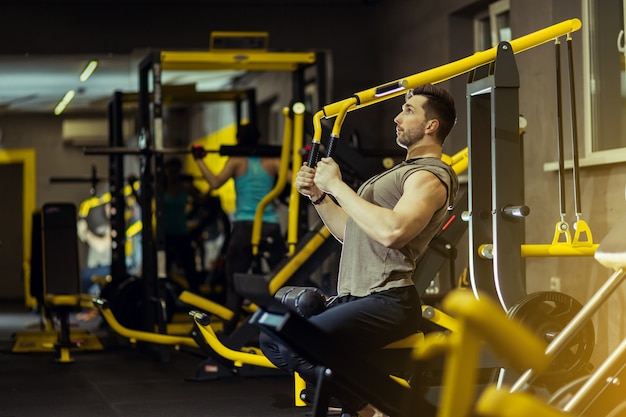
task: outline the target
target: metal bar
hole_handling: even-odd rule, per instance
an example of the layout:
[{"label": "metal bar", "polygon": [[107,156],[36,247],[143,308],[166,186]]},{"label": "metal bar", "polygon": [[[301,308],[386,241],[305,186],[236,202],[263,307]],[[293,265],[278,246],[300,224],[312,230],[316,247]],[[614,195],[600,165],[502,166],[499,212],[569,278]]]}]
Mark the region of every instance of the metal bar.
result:
[{"label": "metal bar", "polygon": [[[303,198],[299,193],[295,186],[291,186],[290,192],[288,218],[287,240],[289,255],[292,256],[296,253],[296,246],[301,236],[305,236],[308,224],[307,217],[308,213],[306,207],[301,209],[302,205],[300,204]],[[304,141],[304,121],[306,108],[303,103],[295,103],[292,108],[294,114],[293,131],[293,141],[291,161],[291,174],[292,172],[291,184],[295,184],[297,173],[301,166],[303,157],[300,151],[302,149]]]},{"label": "metal bar", "polygon": [[314,64],[316,56],[314,52],[246,52],[236,51],[206,52],[160,51],[161,59],[164,70],[215,70],[219,69],[257,71],[294,71],[300,64]]},{"label": "metal bar", "polygon": [[595,244],[588,246],[574,246],[570,244],[561,243],[557,244],[521,244],[521,257],[566,257],[570,256],[574,257],[587,256],[594,256],[595,253],[599,245]]},{"label": "metal bar", "polygon": [[572,42],[571,36],[568,35],[567,39],[568,53],[568,63],[570,87],[570,102],[571,124],[572,146],[572,154],[573,166],[572,171],[573,175],[574,197],[574,206],[577,220],[579,220],[582,212],[580,205],[580,187],[579,164],[578,139],[575,90]]},{"label": "metal bar", "polygon": [[624,339],[605,361],[592,373],[590,378],[576,391],[563,408],[563,411],[571,413],[574,415],[583,415],[583,412],[587,410],[605,389],[614,383],[619,385],[620,381],[617,377],[626,365],[626,339]]},{"label": "metal bar", "polygon": [[[126,201],[124,193],[125,177],[124,172],[124,159],[123,155],[115,155],[109,155],[109,187],[111,198],[111,216],[110,214],[112,250],[111,271],[112,282],[117,286],[127,278],[126,257],[126,222],[125,217],[126,205]],[[123,146],[124,142],[123,133],[123,108],[122,92],[116,91],[109,102],[108,110],[109,126],[109,146]]]},{"label": "metal bar", "polygon": [[566,203],[564,177],[564,159],[563,130],[562,107],[562,88],[561,65],[561,55],[560,42],[557,37],[555,44],[556,81],[557,109],[557,143],[558,165],[558,182],[559,200],[560,216],[561,222],[565,222],[566,208]]},{"label": "metal bar", "polygon": [[[439,83],[471,71],[495,60],[498,48],[494,47],[450,63],[387,83],[356,93],[352,97],[324,106],[323,111],[326,118],[334,117],[343,109],[347,102],[353,103],[356,97],[358,104],[350,108],[351,111],[404,94],[405,90],[429,83]],[[582,27],[582,22],[578,19],[570,19],[513,40],[509,42],[515,54],[520,53],[559,37],[578,30]],[[377,96],[379,88],[393,83],[406,83],[405,89],[396,91],[382,96]]]}]

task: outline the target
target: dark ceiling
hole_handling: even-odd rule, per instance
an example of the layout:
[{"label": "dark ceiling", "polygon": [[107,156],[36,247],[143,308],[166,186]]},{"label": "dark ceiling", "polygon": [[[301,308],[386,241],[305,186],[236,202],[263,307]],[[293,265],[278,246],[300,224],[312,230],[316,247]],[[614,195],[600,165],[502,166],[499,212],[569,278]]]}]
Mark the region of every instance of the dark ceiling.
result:
[{"label": "dark ceiling", "polygon": [[[0,43],[0,114],[16,112],[40,112],[49,113],[68,90],[74,90],[76,95],[67,111],[104,111],[107,101],[114,91],[136,91],[138,82],[137,67],[139,61],[151,50],[206,50],[211,31],[267,31],[270,35],[270,49],[294,48],[293,34],[302,29],[297,20],[303,20],[315,30],[331,30],[334,21],[348,13],[358,19],[358,10],[372,8],[377,0],[88,0],[1,0],[0,5],[0,39],[11,39]],[[227,84],[234,73],[229,71],[213,71],[209,73],[173,72],[164,73],[164,82],[171,84],[194,84],[200,82],[205,90],[218,89]],[[100,65],[90,79],[83,83],[78,80],[79,73],[90,59],[99,59]],[[317,34],[310,30],[302,34],[302,51],[314,44]]]}]

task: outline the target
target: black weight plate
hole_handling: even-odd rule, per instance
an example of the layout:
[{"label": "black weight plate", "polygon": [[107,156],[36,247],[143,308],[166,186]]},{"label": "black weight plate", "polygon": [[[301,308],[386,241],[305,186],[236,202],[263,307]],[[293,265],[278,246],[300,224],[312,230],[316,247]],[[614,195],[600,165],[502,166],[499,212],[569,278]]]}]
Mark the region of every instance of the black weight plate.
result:
[{"label": "black weight plate", "polygon": [[[567,325],[582,308],[582,304],[569,295],[558,292],[547,291],[530,294],[509,311],[509,317],[522,323],[548,343]],[[549,369],[537,377],[537,381],[549,385],[566,383],[581,375],[581,371],[587,368],[593,349],[595,341],[595,333],[593,324],[590,320],[576,333],[566,347],[556,354]]]}]

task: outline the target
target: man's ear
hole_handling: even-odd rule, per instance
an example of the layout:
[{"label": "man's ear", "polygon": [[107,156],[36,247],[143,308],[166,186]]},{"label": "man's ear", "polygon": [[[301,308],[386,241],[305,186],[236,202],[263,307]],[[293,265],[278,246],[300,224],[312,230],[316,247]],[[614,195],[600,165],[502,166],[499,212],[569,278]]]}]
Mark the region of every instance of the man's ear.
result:
[{"label": "man's ear", "polygon": [[439,127],[439,123],[438,119],[429,119],[426,124],[426,128],[425,133],[429,134],[433,134],[438,128]]}]

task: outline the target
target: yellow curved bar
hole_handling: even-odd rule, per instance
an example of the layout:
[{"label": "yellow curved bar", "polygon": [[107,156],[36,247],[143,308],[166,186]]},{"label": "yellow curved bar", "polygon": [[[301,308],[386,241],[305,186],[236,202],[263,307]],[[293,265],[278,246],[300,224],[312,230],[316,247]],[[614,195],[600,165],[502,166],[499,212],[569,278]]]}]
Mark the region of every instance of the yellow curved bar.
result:
[{"label": "yellow curved bar", "polygon": [[313,119],[313,125],[314,131],[313,142],[320,143],[321,139],[322,128],[321,125],[321,119],[325,117],[324,114],[323,110],[321,110],[314,114]]},{"label": "yellow curved bar", "polygon": [[198,316],[194,315],[194,320],[200,330],[202,335],[209,346],[218,354],[222,357],[231,361],[237,366],[240,367],[244,364],[259,366],[269,368],[275,368],[275,366],[271,363],[267,357],[261,354],[256,354],[233,350],[223,345],[219,340],[210,325],[204,326],[198,322]]},{"label": "yellow curved bar", "polygon": [[256,209],[253,225],[251,241],[253,255],[258,255],[258,248],[261,237],[264,210],[282,191],[285,185],[289,167],[289,159],[292,142],[291,138],[292,122],[290,117],[288,108],[283,108],[283,114],[285,118],[285,122],[282,147],[281,148],[280,166],[278,178],[274,187],[259,203]]},{"label": "yellow curved bar", "polygon": [[80,203],[78,210],[78,217],[87,217],[91,209],[98,207],[107,203],[111,201],[111,197],[110,193],[106,193],[101,196],[95,196],[85,200]]},{"label": "yellow curved bar", "polygon": [[554,405],[549,404],[540,398],[540,396],[525,392],[520,392],[512,393],[507,390],[499,389],[495,385],[491,385],[484,390],[476,403],[475,412],[471,415],[507,417],[525,417],[530,416],[553,417],[575,417],[570,413],[561,410]]},{"label": "yellow curved bar", "polygon": [[594,256],[595,252],[599,245],[599,244],[586,245],[582,246],[577,246],[567,243],[559,243],[555,244],[521,244],[521,257],[566,257],[589,256]]},{"label": "yellow curved bar", "polygon": [[299,169],[302,164],[302,155],[300,151],[303,145],[304,139],[304,115],[306,108],[302,103],[295,103],[293,107],[294,116],[293,129],[293,143],[291,163],[292,169],[292,173],[290,194],[288,216],[288,226],[287,235],[288,253],[291,257],[295,252],[298,240],[298,236],[299,226],[298,228],[300,205],[300,196],[295,186],[296,176]]},{"label": "yellow curved bar", "polygon": [[332,134],[337,137],[340,135],[341,127],[349,110],[358,103],[355,99],[349,100],[340,108],[334,123],[333,125]]},{"label": "yellow curved bar", "polygon": [[[110,202],[111,200],[111,196],[110,192],[106,192],[99,196],[91,197],[81,202],[78,209],[78,217],[87,217],[90,210]],[[139,182],[136,182],[133,186],[127,185],[124,188],[123,193],[126,198],[132,195],[133,188],[138,191],[139,187]]]},{"label": "yellow curved bar", "polygon": [[105,320],[114,331],[134,343],[138,341],[142,341],[150,343],[165,345],[171,345],[178,346],[182,345],[197,348],[199,347],[193,338],[189,337],[177,336],[161,334],[129,329],[121,325],[116,319],[112,312],[109,308],[105,308],[98,304],[96,304]]},{"label": "yellow curved bar", "polygon": [[227,308],[215,302],[185,290],[179,296],[179,300],[184,303],[208,313],[213,314],[225,320],[231,320],[234,316],[234,312]]},{"label": "yellow curved bar", "polygon": [[432,322],[442,327],[451,331],[458,331],[458,323],[456,319],[431,306],[426,305],[422,305],[422,313],[423,317]]},{"label": "yellow curved bar", "polygon": [[291,277],[294,273],[321,245],[324,241],[330,237],[330,232],[324,225],[321,230],[310,239],[296,254],[296,255],[290,258],[288,263],[273,277],[268,286],[270,294],[275,294]]},{"label": "yellow curved bar", "polygon": [[531,369],[541,372],[550,365],[550,359],[544,354],[546,345],[532,331],[516,321],[509,319],[501,308],[483,294],[478,300],[471,291],[463,290],[453,290],[442,300],[442,308],[459,321],[459,333],[468,331],[477,334],[481,339],[486,341],[495,354],[504,359],[516,369],[520,370]]},{"label": "yellow curved bar", "polygon": [[416,360],[428,360],[444,354],[451,348],[451,340],[449,334],[441,332],[433,332],[425,335],[423,343],[416,345],[413,350],[412,354],[412,358]]},{"label": "yellow curved bar", "polygon": [[[429,83],[436,84],[465,73],[494,61],[497,54],[498,47],[494,47],[487,50],[479,52],[465,58],[388,83],[366,90],[357,93],[352,97],[324,106],[323,111],[326,118],[335,117],[345,106],[349,106],[351,111],[404,94],[406,90]],[[514,53],[519,53],[580,29],[582,25],[581,20],[574,18],[542,29],[509,42]],[[380,89],[390,85],[398,85],[403,87],[383,95],[378,94]],[[357,101],[357,105],[352,105]]]}]

